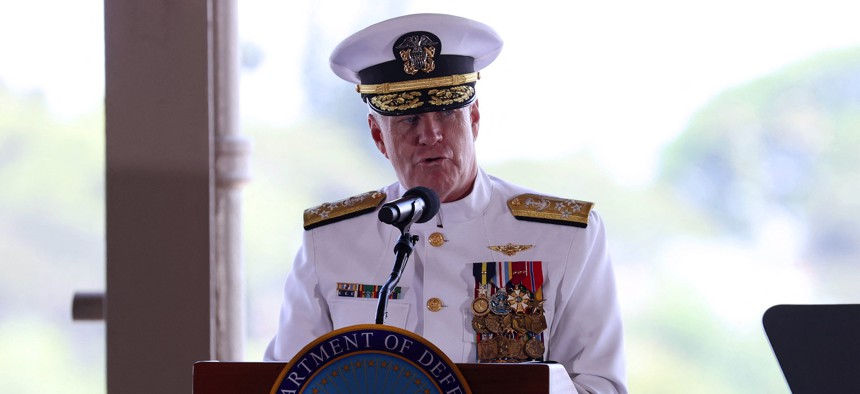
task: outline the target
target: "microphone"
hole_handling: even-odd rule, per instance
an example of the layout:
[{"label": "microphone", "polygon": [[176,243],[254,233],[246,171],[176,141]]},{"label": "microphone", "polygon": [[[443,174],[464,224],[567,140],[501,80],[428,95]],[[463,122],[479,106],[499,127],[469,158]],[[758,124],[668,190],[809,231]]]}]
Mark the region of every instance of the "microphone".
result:
[{"label": "microphone", "polygon": [[441,204],[438,195],[432,190],[426,187],[421,186],[417,186],[404,193],[403,197],[384,204],[378,213],[378,217],[381,222],[397,226],[410,225],[413,223],[423,223],[428,221],[434,217],[438,212]]},{"label": "microphone", "polygon": [[438,195],[432,190],[426,187],[418,186],[406,191],[402,197],[384,204],[378,213],[378,217],[381,222],[393,225],[401,230],[401,236],[395,246],[394,250],[396,257],[394,266],[388,280],[382,287],[379,292],[376,319],[376,324],[384,324],[389,295],[398,283],[407,263],[409,257],[418,238],[409,234],[409,228],[414,223],[423,223],[429,221],[438,213],[441,204]]}]

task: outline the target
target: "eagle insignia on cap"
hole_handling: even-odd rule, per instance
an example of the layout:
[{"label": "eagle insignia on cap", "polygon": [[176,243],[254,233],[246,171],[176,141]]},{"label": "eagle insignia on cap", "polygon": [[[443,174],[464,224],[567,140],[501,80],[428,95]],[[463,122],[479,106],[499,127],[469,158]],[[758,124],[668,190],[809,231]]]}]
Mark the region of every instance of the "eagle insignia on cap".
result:
[{"label": "eagle insignia on cap", "polygon": [[440,43],[424,34],[418,35],[408,35],[401,40],[399,44],[393,47],[399,51],[400,58],[404,61],[403,71],[410,75],[414,75],[421,71],[428,73],[432,72],[435,68],[435,63],[434,59],[436,51],[436,47]]},{"label": "eagle insignia on cap", "polygon": [[570,199],[562,199],[532,194],[523,194],[513,198],[508,201],[508,206],[513,216],[520,220],[540,222],[558,224],[584,228],[587,227],[589,214],[594,203]]}]

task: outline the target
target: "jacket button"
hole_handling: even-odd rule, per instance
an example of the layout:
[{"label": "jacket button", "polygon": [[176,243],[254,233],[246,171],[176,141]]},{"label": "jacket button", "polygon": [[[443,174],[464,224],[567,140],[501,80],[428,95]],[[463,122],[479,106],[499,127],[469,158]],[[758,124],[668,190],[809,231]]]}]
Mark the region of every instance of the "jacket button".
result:
[{"label": "jacket button", "polygon": [[443,305],[441,299],[434,297],[428,300],[426,305],[428,309],[432,312],[437,312],[441,310]]},{"label": "jacket button", "polygon": [[438,232],[434,232],[429,236],[428,241],[431,245],[435,247],[439,247],[443,245],[445,241],[444,238],[443,234],[442,234]]}]

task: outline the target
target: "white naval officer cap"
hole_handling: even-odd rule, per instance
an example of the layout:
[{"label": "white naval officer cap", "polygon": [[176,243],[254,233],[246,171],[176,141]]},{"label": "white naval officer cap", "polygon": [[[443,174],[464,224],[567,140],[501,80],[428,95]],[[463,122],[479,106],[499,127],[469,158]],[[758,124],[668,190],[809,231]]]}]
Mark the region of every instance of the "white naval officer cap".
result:
[{"label": "white naval officer cap", "polygon": [[502,48],[503,42],[498,34],[490,27],[480,22],[457,16],[442,14],[414,14],[394,18],[374,24],[346,38],[333,51],[330,57],[330,66],[336,75],[349,82],[357,84],[357,90],[374,111],[384,115],[402,115],[461,108],[473,102],[476,96],[475,85],[481,70],[495,60]]}]

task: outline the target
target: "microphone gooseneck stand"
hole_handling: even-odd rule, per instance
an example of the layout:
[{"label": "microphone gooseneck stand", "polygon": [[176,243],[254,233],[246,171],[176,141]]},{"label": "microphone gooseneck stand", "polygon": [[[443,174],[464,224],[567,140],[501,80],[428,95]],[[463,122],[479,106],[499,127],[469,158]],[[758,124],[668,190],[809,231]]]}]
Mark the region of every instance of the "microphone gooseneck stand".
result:
[{"label": "microphone gooseneck stand", "polygon": [[379,219],[384,223],[393,225],[400,230],[401,235],[393,250],[396,256],[394,267],[389,278],[382,288],[379,294],[375,324],[384,324],[389,297],[399,281],[414,247],[420,237],[410,235],[410,228],[413,223],[423,223],[435,216],[440,209],[440,200],[437,194],[431,189],[421,186],[416,186],[404,193],[403,197],[384,204],[378,215]]},{"label": "microphone gooseneck stand", "polygon": [[375,324],[384,324],[389,296],[392,290],[396,287],[405,268],[414,246],[418,240],[418,236],[414,236],[410,235],[409,231],[411,223],[405,223],[401,226],[397,226],[401,231],[401,235],[394,248],[395,258],[395,263],[389,278],[380,291],[378,302]]}]

